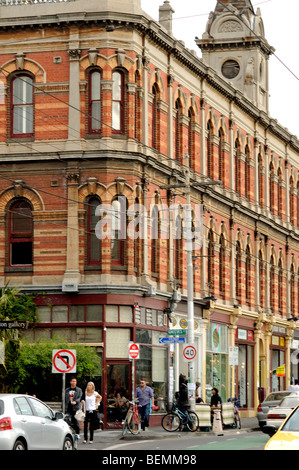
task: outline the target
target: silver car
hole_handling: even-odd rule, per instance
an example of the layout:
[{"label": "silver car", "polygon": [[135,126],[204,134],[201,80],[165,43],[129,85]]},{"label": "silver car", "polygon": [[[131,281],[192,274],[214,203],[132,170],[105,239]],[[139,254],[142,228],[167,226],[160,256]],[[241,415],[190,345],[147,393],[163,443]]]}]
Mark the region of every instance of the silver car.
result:
[{"label": "silver car", "polygon": [[282,399],[278,406],[270,409],[267,416],[267,426],[274,426],[278,429],[285,419],[298,404],[299,406],[299,396],[293,396],[292,394]]},{"label": "silver car", "polygon": [[59,412],[54,413],[47,405],[36,398],[27,395],[15,394],[0,394],[0,450],[73,450],[74,444],[72,432],[69,426],[63,419],[63,414]]},{"label": "silver car", "polygon": [[257,410],[257,417],[259,424],[260,428],[267,424],[267,416],[270,409],[277,406],[281,401],[281,400],[287,396],[299,396],[299,391],[296,391],[288,390],[286,391],[279,391],[270,393],[266,398],[259,406]]}]

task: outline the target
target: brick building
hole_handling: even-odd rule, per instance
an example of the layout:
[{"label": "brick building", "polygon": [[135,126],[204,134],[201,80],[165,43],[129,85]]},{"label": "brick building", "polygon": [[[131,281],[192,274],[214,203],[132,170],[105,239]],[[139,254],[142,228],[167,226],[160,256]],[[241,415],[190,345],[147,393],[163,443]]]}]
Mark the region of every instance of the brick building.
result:
[{"label": "brick building", "polygon": [[[186,182],[187,161],[184,155],[189,154],[194,229],[201,229],[195,214],[199,206],[203,206],[202,237],[194,246],[194,275],[195,341],[199,358],[194,365],[196,380],[200,380],[202,396],[208,401],[212,385],[219,387],[224,400],[237,393],[244,414],[253,415],[258,402],[258,386],[268,390],[285,389],[292,375],[298,376],[297,366],[291,371],[291,341],[296,335],[296,322],[291,320],[298,312],[298,232],[299,218],[298,166],[299,141],[268,114],[268,61],[274,50],[266,41],[260,10],[255,13],[250,1],[217,2],[198,45],[202,52],[202,59],[172,35],[171,27],[173,10],[168,0],[161,5],[158,23],[141,10],[140,0],[37,2],[11,0],[0,2],[0,79],[1,83],[0,130],[0,275],[3,283],[21,286],[28,292],[47,292],[39,302],[39,325],[26,334],[32,341],[58,334],[70,341],[80,341],[97,348],[101,365],[97,385],[105,398],[119,387],[130,396],[132,386],[131,365],[128,356],[128,342],[134,341],[141,344],[141,360],[136,362],[136,381],[143,375],[154,384],[160,408],[177,387],[179,373],[186,370],[180,345],[165,346],[159,339],[166,336],[169,325],[167,309],[171,310],[171,327],[187,328],[187,271],[184,239],[186,192],[182,188],[166,190],[163,186]],[[229,347],[238,346],[238,367],[229,364]],[[285,364],[286,376],[277,378],[275,369]],[[221,185],[205,185],[213,181],[221,181]]]}]

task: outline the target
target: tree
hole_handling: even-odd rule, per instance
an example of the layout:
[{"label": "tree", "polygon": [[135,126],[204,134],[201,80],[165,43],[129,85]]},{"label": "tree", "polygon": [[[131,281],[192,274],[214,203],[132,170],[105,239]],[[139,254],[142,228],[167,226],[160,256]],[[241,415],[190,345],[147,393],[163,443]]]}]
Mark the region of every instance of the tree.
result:
[{"label": "tree", "polygon": [[[5,286],[0,289],[0,321],[25,321],[32,325],[36,323],[37,319],[36,314],[36,305],[34,301],[34,297],[21,292],[21,288],[15,287],[8,287],[7,283]],[[5,364],[2,364],[0,359],[0,390],[8,388],[6,383],[10,381],[9,374],[8,363],[15,360],[17,356],[19,348],[19,330],[6,328],[7,329],[0,329],[0,341],[2,341],[4,345],[5,355]]]},{"label": "tree", "polygon": [[17,358],[13,363],[9,360],[8,371],[11,379],[9,386],[10,391],[36,394],[40,398],[44,400],[54,400],[61,394],[61,374],[52,374],[52,351],[56,349],[75,349],[77,370],[76,375],[78,381],[85,385],[85,381],[94,376],[101,375],[100,370],[100,359],[94,348],[77,343],[71,345],[64,340],[56,337],[50,340],[41,339],[34,343],[31,343],[26,340],[21,340]]}]

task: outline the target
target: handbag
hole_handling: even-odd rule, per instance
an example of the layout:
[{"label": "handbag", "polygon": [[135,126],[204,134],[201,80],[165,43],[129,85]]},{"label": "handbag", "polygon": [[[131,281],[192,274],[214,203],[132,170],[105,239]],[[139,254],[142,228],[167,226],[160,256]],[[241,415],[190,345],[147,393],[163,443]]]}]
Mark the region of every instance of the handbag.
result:
[{"label": "handbag", "polygon": [[75,419],[80,422],[84,422],[85,418],[85,413],[82,408],[78,410],[77,410],[75,414]]}]

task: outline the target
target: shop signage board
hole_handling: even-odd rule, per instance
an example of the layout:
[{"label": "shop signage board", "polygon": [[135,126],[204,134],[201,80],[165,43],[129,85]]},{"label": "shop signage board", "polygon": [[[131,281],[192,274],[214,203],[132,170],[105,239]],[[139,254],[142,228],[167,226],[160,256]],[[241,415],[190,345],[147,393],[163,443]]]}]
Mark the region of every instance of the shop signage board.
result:
[{"label": "shop signage board", "polygon": [[58,350],[52,350],[52,373],[61,373],[63,374],[72,372],[72,373],[76,372],[76,350],[67,350],[62,349]]}]

